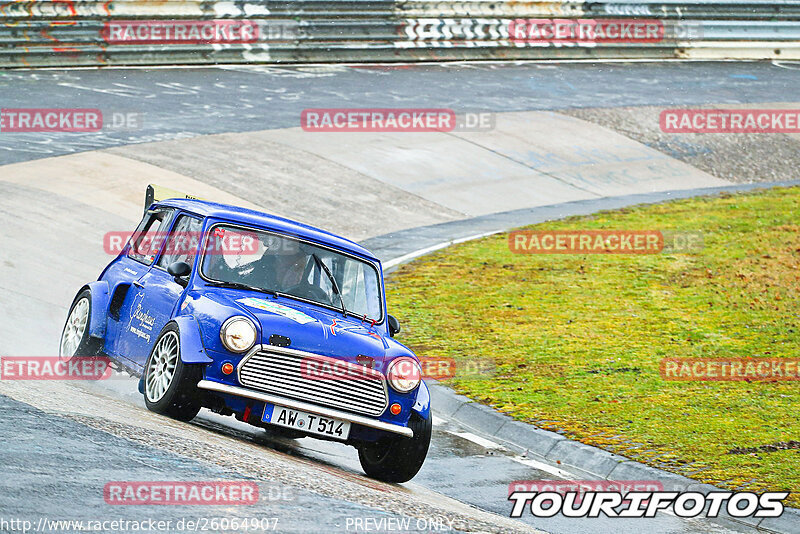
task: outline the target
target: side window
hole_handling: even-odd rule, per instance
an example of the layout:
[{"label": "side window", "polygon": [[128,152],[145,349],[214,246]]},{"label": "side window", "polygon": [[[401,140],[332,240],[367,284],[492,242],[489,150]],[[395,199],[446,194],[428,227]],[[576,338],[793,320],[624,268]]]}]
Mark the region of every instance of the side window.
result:
[{"label": "side window", "polygon": [[168,226],[173,210],[171,209],[161,209],[156,211],[150,212],[145,216],[131,238],[131,245],[127,256],[146,265],[152,264],[163,242],[164,231]]},{"label": "side window", "polygon": [[184,215],[180,215],[177,220],[167,240],[167,244],[157,264],[160,267],[165,269],[171,264],[178,261],[183,261],[193,266],[194,257],[197,252],[201,238],[202,220],[192,216]]}]

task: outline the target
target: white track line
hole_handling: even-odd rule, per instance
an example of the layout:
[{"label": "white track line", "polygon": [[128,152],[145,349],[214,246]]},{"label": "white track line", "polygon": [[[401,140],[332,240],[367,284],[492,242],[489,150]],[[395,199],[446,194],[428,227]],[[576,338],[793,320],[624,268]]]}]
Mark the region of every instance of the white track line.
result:
[{"label": "white track line", "polygon": [[453,432],[451,433],[462,438],[468,440],[481,446],[488,449],[505,449],[501,445],[490,440],[484,438],[475,434],[468,432]]},{"label": "white track line", "polygon": [[[507,457],[510,459],[521,464],[528,466],[566,480],[575,479],[575,474],[566,471],[551,465],[526,457],[516,455]],[[469,432],[448,432],[477,444],[487,449],[509,450],[507,448],[498,443]]]},{"label": "white track line", "polygon": [[497,234],[505,230],[494,230],[492,231],[447,241],[431,246],[423,248],[387,261],[382,263],[384,269],[388,269],[430,253],[447,247],[453,245]]},{"label": "white track line", "polygon": [[536,460],[520,456],[511,456],[510,459],[521,464],[534,468],[565,480],[570,480],[575,478],[575,475],[563,470]]}]

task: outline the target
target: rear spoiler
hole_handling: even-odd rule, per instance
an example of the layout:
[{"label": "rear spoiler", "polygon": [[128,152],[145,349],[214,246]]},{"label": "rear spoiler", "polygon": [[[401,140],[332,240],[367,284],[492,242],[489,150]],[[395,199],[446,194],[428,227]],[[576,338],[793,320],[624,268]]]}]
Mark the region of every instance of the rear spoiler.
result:
[{"label": "rear spoiler", "polygon": [[144,212],[146,213],[149,207],[155,202],[172,198],[181,198],[197,200],[203,200],[203,199],[169,188],[153,184],[149,184],[146,189],[144,207]]}]

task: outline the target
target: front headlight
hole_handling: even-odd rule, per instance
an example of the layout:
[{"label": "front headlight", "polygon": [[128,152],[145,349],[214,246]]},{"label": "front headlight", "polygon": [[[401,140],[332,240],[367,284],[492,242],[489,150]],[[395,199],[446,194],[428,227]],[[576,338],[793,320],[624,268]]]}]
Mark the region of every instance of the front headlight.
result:
[{"label": "front headlight", "polygon": [[239,353],[247,351],[255,344],[257,332],[255,327],[251,320],[243,316],[234,316],[225,321],[220,330],[220,335],[223,345],[230,351]]},{"label": "front headlight", "polygon": [[421,380],[421,369],[419,365],[413,358],[407,357],[400,357],[391,362],[387,371],[387,378],[392,388],[401,393],[408,393],[417,387]]}]

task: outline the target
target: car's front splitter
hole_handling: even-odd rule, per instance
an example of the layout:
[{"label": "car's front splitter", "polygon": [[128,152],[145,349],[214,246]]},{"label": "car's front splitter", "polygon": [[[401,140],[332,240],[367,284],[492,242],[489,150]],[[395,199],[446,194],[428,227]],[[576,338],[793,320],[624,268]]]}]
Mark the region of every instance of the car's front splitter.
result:
[{"label": "car's front splitter", "polygon": [[402,435],[408,437],[413,437],[413,431],[406,427],[330,408],[315,405],[301,401],[287,398],[276,395],[207,380],[201,380],[196,387],[209,391],[238,396],[286,407],[322,416],[348,421],[363,426]]}]

